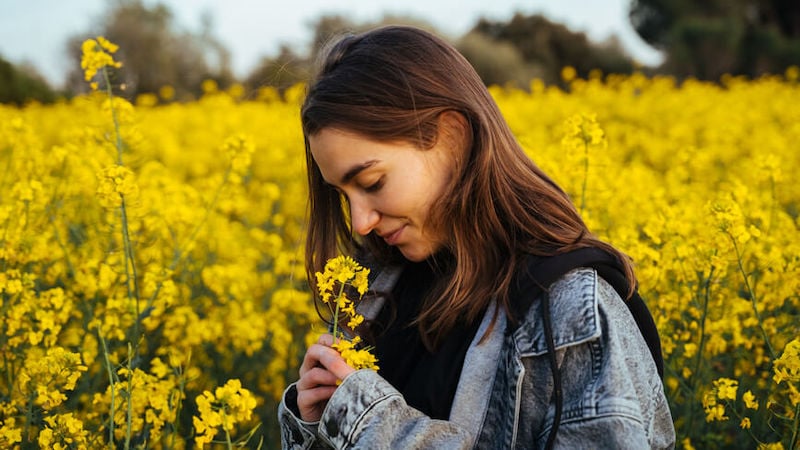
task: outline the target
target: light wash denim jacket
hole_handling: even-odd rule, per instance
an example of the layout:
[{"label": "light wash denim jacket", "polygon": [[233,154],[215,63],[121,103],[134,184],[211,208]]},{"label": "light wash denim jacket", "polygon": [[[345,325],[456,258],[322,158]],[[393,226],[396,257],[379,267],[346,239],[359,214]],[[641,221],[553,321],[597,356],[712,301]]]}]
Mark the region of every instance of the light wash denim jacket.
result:
[{"label": "light wash denim jacket", "polygon": [[[296,389],[294,384],[287,388],[278,411],[284,449],[352,448],[367,449],[398,449],[421,448],[452,449],[543,449],[552,425],[555,407],[552,402],[553,382],[546,349],[541,302],[535,302],[516,330],[507,323],[505,315],[500,312],[492,330],[482,342],[478,343],[492,319],[494,306],[490,306],[466,355],[449,420],[434,420],[406,404],[401,394],[373,370],[359,370],[348,376],[330,399],[319,422],[303,422],[286,404],[296,404]],[[549,297],[555,346],[562,379],[563,409],[555,443],[555,448],[574,449],[598,448],[657,449],[675,447],[675,431],[662,384],[647,346],[623,300],[593,269],[581,268],[567,274],[551,286]],[[372,285],[380,290],[391,289],[400,271],[387,268]],[[362,314],[373,318],[382,305],[377,303],[362,307]]]}]

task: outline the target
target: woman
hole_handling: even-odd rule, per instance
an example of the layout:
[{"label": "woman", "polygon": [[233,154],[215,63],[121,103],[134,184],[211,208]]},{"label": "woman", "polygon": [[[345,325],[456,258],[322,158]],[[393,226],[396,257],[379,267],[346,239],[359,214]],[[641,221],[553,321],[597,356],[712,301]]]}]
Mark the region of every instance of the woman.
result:
[{"label": "woman", "polygon": [[592,267],[571,270],[549,286],[537,287],[537,267],[550,267],[553,255],[564,255],[578,249],[598,249],[618,266],[629,296],[636,286],[632,268],[625,255],[590,234],[568,197],[523,152],[476,72],[452,46],[427,32],[407,27],[387,27],[339,40],[324,56],[317,78],[310,84],[301,113],[306,146],[310,203],[306,258],[309,278],[340,252],[356,257],[378,274],[360,307],[370,325],[359,329],[375,347],[381,371],[351,369],[331,346],[333,337],[326,335],[308,349],[300,370],[300,379],[286,390],[279,411],[284,448],[666,448],[674,446],[674,429],[655,362],[623,299]]}]

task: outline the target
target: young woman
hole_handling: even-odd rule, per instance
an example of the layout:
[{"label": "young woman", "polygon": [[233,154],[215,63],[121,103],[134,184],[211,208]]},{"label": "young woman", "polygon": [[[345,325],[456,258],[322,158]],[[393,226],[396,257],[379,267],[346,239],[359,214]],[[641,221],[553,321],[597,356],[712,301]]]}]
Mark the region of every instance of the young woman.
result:
[{"label": "young woman", "polygon": [[353,370],[331,346],[333,337],[325,335],[307,350],[298,381],[287,389],[279,409],[284,448],[613,448],[668,448],[674,446],[674,429],[657,366],[661,354],[650,350],[622,296],[593,267],[577,267],[543,285],[538,274],[554,270],[555,258],[588,249],[606,256],[624,282],[623,297],[633,294],[636,282],[627,257],[590,234],[567,195],[524,154],[484,85],[469,63],[449,44],[426,32],[410,27],[387,27],[339,40],[325,55],[317,77],[310,85],[301,111],[308,168],[310,216],[306,253],[309,280],[332,257],[342,253],[356,257],[376,274],[360,307],[368,322],[358,330],[375,348],[381,371]]}]

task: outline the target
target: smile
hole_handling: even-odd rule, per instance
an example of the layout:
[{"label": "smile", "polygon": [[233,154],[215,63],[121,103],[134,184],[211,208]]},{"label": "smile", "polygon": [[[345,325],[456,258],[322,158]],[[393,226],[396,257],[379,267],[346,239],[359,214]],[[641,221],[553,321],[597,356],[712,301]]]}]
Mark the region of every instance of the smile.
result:
[{"label": "smile", "polygon": [[403,226],[396,230],[385,235],[382,235],[382,237],[388,245],[396,245],[406,225]]}]

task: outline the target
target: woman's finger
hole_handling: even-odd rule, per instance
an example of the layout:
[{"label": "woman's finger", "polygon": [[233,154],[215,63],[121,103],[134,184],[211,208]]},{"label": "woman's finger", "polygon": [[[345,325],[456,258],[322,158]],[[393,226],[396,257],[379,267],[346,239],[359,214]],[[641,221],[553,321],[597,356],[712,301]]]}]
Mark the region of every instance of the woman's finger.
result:
[{"label": "woman's finger", "polygon": [[297,385],[298,392],[299,391],[310,389],[321,386],[335,386],[338,380],[336,376],[327,370],[321,367],[317,367],[312,369],[305,374],[298,380]]},{"label": "woman's finger", "polygon": [[336,350],[322,345],[316,345],[309,349],[309,351],[314,353],[314,355],[321,365],[341,380],[343,380],[346,376],[355,371],[352,367],[348,365]]},{"label": "woman's finger", "polygon": [[332,335],[327,333],[320,335],[319,339],[318,339],[317,343],[322,344],[320,345],[330,346],[334,343],[334,339]]},{"label": "woman's finger", "polygon": [[319,344],[313,344],[307,351],[300,369],[301,378],[306,373],[315,367],[322,366],[342,380],[355,370],[348,365],[336,350],[327,346]]},{"label": "woman's finger", "polygon": [[[299,370],[301,378],[307,371],[319,365],[318,360],[312,359],[313,355],[310,355],[307,350],[303,361]],[[333,344],[334,340],[332,335],[328,334],[321,334],[317,341],[317,344],[329,347]]]},{"label": "woman's finger", "polygon": [[297,406],[301,411],[314,409],[327,402],[334,393],[336,389],[336,386],[322,386],[297,392]]}]

